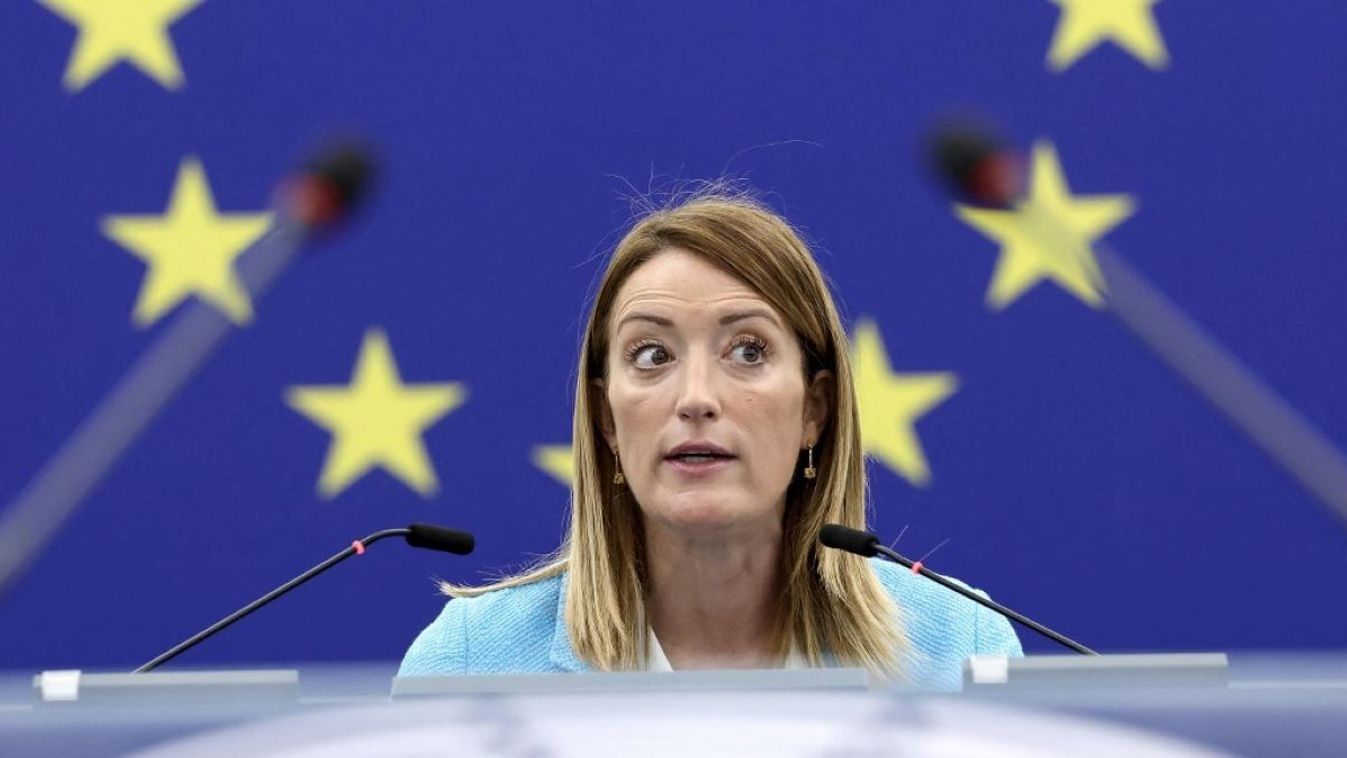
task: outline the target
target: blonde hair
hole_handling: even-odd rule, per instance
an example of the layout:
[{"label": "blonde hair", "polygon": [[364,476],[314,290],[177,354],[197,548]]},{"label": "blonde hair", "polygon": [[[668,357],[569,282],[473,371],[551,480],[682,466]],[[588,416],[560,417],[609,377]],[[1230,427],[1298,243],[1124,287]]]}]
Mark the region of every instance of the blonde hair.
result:
[{"label": "blonde hair", "polygon": [[620,240],[603,274],[584,334],[576,380],[572,504],[568,535],[557,553],[533,569],[480,588],[443,585],[446,593],[458,597],[477,595],[568,573],[565,621],[575,653],[597,670],[639,669],[646,629],[636,627],[643,614],[645,546],[640,511],[626,487],[614,484],[615,462],[599,431],[600,392],[592,381],[605,378],[610,314],[620,287],[637,268],[664,250],[678,248],[693,253],[749,284],[776,310],[795,333],[806,361],[802,369],[807,387],[816,370],[830,369],[836,379],[831,414],[815,446],[816,479],[794,478],[787,489],[784,513],[777,654],[783,657],[792,645],[814,666],[824,665],[827,655],[840,664],[862,666],[881,674],[894,675],[906,643],[898,610],[864,559],[817,545],[821,526],[832,522],[863,529],[865,522],[866,482],[860,428],[846,336],[825,279],[804,242],[784,220],[747,196],[711,191],[645,216]]}]

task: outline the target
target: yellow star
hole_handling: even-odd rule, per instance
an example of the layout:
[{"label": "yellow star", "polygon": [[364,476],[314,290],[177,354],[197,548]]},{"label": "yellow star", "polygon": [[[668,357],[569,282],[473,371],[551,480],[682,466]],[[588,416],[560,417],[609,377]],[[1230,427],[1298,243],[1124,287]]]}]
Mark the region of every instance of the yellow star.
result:
[{"label": "yellow star", "polygon": [[1040,141],[1033,149],[1029,197],[1011,210],[995,210],[955,205],[956,215],[1003,246],[987,297],[989,308],[1002,309],[1043,278],[1051,279],[1085,302],[1097,307],[1102,304],[1103,282],[1091,247],[1096,239],[1133,214],[1135,203],[1128,195],[1071,196],[1054,149],[1050,143]]},{"label": "yellow star", "polygon": [[71,91],[79,91],[121,60],[126,60],[168,89],[176,89],[182,86],[184,79],[168,30],[169,26],[199,4],[202,0],[38,0],[41,4],[76,26],[78,33],[63,79],[64,88]]},{"label": "yellow star", "polygon": [[929,484],[931,474],[915,429],[916,421],[957,391],[957,377],[952,373],[944,372],[897,374],[892,371],[878,328],[872,321],[864,320],[857,325],[853,339],[853,359],[857,397],[864,446],[867,451],[917,487]]},{"label": "yellow star", "polygon": [[1163,69],[1168,63],[1168,53],[1154,17],[1152,6],[1160,0],[1051,0],[1062,9],[1047,58],[1049,68],[1057,72],[1063,71],[1104,40],[1111,40],[1153,69]]},{"label": "yellow star", "polygon": [[542,445],[534,447],[532,459],[535,465],[569,488],[572,484],[573,468],[573,448],[569,445]]},{"label": "yellow star", "polygon": [[367,330],[349,386],[294,386],[287,391],[287,404],[334,435],[317,485],[319,494],[330,499],[378,465],[426,498],[438,490],[438,481],[421,438],[422,432],[463,402],[467,393],[462,383],[402,384],[387,337],[381,329]]},{"label": "yellow star", "polygon": [[133,321],[140,327],[149,326],[191,294],[196,294],[224,312],[235,323],[244,324],[252,319],[252,309],[247,290],[235,274],[233,266],[236,259],[271,226],[274,214],[265,212],[226,214],[217,213],[202,165],[195,157],[182,160],[167,211],[161,215],[110,215],[103,218],[101,226],[104,234],[147,263],[148,267],[133,312]]}]

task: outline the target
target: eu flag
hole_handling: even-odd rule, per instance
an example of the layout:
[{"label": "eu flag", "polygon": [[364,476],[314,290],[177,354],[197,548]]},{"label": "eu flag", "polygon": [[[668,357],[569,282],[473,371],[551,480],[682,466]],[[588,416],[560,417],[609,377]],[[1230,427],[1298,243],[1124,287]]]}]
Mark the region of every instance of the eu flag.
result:
[{"label": "eu flag", "polygon": [[[181,659],[201,666],[287,660],[395,659],[440,606],[433,577],[469,583],[516,568],[557,547],[565,523],[574,366],[590,288],[633,210],[711,178],[739,178],[802,230],[834,284],[854,339],[876,530],[902,550],[1101,651],[1341,647],[1347,615],[1322,597],[1347,582],[1347,524],[1327,494],[1306,486],[1297,465],[1333,471],[1347,442],[1346,256],[1343,4],[1100,0],[805,3],[528,3],[35,0],[1,10],[0,137],[0,530],[14,528],[34,484],[139,362],[196,312],[220,321],[223,335],[97,481],[58,481],[82,492],[48,538],[10,543],[29,557],[0,594],[0,668],[129,668],[370,530],[425,520],[474,531],[480,549],[469,559],[375,549]],[[1316,453],[1282,460],[1187,378],[1112,304],[1108,262],[1124,265],[1316,436]],[[313,240],[265,292],[249,288],[246,262],[275,230],[275,182],[319,145],[348,135],[363,139],[380,161],[368,203],[340,230]],[[1030,203],[1052,226],[951,200],[928,171],[922,147],[934,125],[955,113],[990,123],[1024,156]]]}]

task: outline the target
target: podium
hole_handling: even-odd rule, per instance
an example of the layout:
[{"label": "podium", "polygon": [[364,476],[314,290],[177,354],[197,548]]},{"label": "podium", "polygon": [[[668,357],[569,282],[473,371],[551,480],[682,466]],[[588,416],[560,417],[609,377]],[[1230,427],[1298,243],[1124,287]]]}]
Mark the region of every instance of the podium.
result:
[{"label": "podium", "polygon": [[1101,656],[1097,658],[1045,656],[997,662],[971,660],[961,693],[915,692],[874,680],[859,669],[836,669],[394,678],[395,664],[344,665],[268,671],[191,671],[132,675],[51,673],[0,676],[0,755],[290,755],[640,755],[644,758],[771,754],[778,756],[1009,754],[1060,755],[1339,755],[1347,738],[1347,657],[1273,658],[1210,656]]}]

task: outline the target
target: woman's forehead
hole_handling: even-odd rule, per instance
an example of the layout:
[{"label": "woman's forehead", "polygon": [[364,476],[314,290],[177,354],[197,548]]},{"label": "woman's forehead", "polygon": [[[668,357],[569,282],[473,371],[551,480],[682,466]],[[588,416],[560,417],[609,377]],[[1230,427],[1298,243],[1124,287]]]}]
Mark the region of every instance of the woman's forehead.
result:
[{"label": "woman's forehead", "polygon": [[698,256],[682,250],[674,249],[659,254],[634,270],[619,289],[614,301],[613,314],[619,321],[627,311],[646,305],[663,306],[673,308],[737,308],[755,306],[777,314],[759,292],[741,279]]}]

